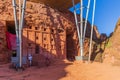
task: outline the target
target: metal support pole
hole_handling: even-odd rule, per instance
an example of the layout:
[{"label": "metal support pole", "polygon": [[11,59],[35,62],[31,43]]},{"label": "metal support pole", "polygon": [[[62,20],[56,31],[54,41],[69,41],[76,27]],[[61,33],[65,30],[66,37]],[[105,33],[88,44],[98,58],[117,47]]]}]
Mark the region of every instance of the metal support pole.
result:
[{"label": "metal support pole", "polygon": [[[24,24],[24,13],[25,13],[25,8],[26,8],[26,0],[23,0],[23,5],[22,5],[22,13],[21,16],[20,16],[21,18],[20,18],[20,23],[19,23],[19,40],[20,40],[19,43],[20,44],[20,67],[22,67],[22,29],[24,25],[23,25]],[[20,2],[20,3],[22,3]],[[21,8],[20,8],[21,9]],[[21,10],[20,10],[21,11]]]},{"label": "metal support pole", "polygon": [[87,10],[86,15],[85,23],[84,28],[83,39],[83,43],[84,43],[86,32],[87,23],[89,11],[90,5],[90,0],[88,0]]},{"label": "metal support pole", "polygon": [[19,31],[18,30],[18,23],[17,18],[16,5],[16,1],[14,0],[12,0],[13,4],[14,16],[15,23],[16,35],[18,40]]},{"label": "metal support pole", "polygon": [[21,0],[19,0],[19,50],[20,48],[19,56],[19,66],[21,69],[22,65],[22,53],[21,40],[21,24],[20,26],[21,22]]},{"label": "metal support pole", "polygon": [[26,0],[23,0],[22,12],[21,21],[21,31],[24,25],[24,17],[26,5]]},{"label": "metal support pole", "polygon": [[17,29],[19,29],[17,17],[16,4],[16,0],[12,0],[13,7],[14,13],[15,26],[16,34],[16,38],[17,50],[17,58],[19,55],[19,51],[20,53],[19,46],[19,30]]},{"label": "metal support pole", "polygon": [[91,30],[91,31],[90,44],[89,52],[89,56],[88,60],[90,63],[91,56],[92,44],[93,31],[94,23],[95,10],[96,4],[96,0],[94,0],[93,9],[92,19]]},{"label": "metal support pole", "polygon": [[81,60],[83,60],[83,0],[81,0],[80,4],[81,2],[81,6],[80,11],[81,11],[80,18],[80,29],[81,27],[80,31],[81,29],[81,38],[80,43],[80,47],[81,51],[80,49],[81,55]]},{"label": "metal support pole", "polygon": [[79,42],[80,45],[80,30],[79,32],[80,29],[79,28],[77,16],[76,12],[76,8],[75,5],[74,0],[72,0],[73,5],[74,9],[74,13],[75,21],[77,29],[78,36]]}]

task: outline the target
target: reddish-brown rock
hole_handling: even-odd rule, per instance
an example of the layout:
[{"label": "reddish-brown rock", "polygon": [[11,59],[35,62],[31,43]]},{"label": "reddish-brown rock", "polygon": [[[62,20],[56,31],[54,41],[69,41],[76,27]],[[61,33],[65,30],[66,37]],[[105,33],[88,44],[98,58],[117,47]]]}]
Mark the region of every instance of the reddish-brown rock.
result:
[{"label": "reddish-brown rock", "polygon": [[[27,2],[26,10],[25,15],[25,25],[23,29],[22,41],[23,47],[22,45],[22,50],[23,56],[28,56],[29,53],[33,55],[34,56],[40,54],[46,57],[52,58],[53,59],[60,58],[64,59],[70,55],[72,57],[79,55],[79,45],[78,41],[77,32],[75,25],[74,19],[74,15],[68,11],[67,11],[64,13],[50,7],[43,4],[30,2]],[[11,25],[15,28],[14,24],[13,9],[11,2],[11,0],[3,0],[5,1],[0,1],[0,10],[2,10],[2,12],[0,14],[0,21],[3,20],[4,20],[6,24],[5,26],[7,32],[8,30],[6,25]],[[84,56],[87,52],[88,53],[89,40],[91,28],[90,24],[88,22],[86,33],[85,45],[84,47],[85,52]],[[98,38],[98,32],[96,28],[97,27],[94,27],[93,38],[94,41],[96,42]],[[19,15],[18,13],[17,15]],[[4,31],[3,33],[5,33]],[[33,59],[35,59],[34,57]],[[4,4],[6,5],[3,5]]]},{"label": "reddish-brown rock", "polygon": [[105,59],[104,62],[112,63],[116,65],[118,65],[120,61],[120,52],[119,54],[120,48],[120,36],[119,38],[120,34],[120,19],[119,19],[116,25],[116,27],[113,33],[111,34],[109,40],[108,38],[108,42],[106,46],[106,47],[103,58]]}]

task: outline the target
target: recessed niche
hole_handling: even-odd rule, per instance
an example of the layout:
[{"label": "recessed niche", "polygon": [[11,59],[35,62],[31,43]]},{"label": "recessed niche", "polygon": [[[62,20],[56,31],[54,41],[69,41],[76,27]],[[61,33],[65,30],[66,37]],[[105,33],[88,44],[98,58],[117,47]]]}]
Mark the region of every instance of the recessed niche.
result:
[{"label": "recessed niche", "polygon": [[28,43],[28,46],[31,46],[31,43]]},{"label": "recessed niche", "polygon": [[61,45],[60,44],[59,49],[61,49]]},{"label": "recessed niche", "polygon": [[46,48],[46,44],[44,44],[44,48]]},{"label": "recessed niche", "polygon": [[39,49],[39,45],[36,45],[35,52],[37,54],[39,54],[40,50]]},{"label": "recessed niche", "polygon": [[53,47],[55,46],[51,45],[51,49],[53,49]]},{"label": "recessed niche", "polygon": [[53,41],[53,38],[50,40]]},{"label": "recessed niche", "polygon": [[32,29],[32,26],[29,26],[29,29]]},{"label": "recessed niche", "polygon": [[54,33],[54,31],[55,30],[51,29],[51,32]]},{"label": "recessed niche", "polygon": [[58,33],[61,33],[65,31],[61,28],[59,28],[58,31]]},{"label": "recessed niche", "polygon": [[35,27],[35,30],[38,30],[39,28],[40,27]]},{"label": "recessed niche", "polygon": [[36,39],[39,39],[38,35],[37,37],[36,35]]},{"label": "recessed niche", "polygon": [[16,34],[15,27],[15,22],[13,21],[6,21],[7,30],[9,33]]},{"label": "recessed niche", "polygon": [[44,37],[44,40],[46,40],[46,37]]},{"label": "recessed niche", "polygon": [[44,28],[44,31],[46,31],[46,28]]}]

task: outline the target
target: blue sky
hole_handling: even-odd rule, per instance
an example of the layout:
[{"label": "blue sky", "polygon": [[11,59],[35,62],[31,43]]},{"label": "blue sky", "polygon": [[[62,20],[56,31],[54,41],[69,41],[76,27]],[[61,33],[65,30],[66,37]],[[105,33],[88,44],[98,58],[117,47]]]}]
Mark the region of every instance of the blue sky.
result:
[{"label": "blue sky", "polygon": [[[115,26],[117,22],[120,17],[120,0],[96,0],[96,6],[95,19],[95,23],[93,23],[97,26],[100,33],[106,33],[108,35],[112,32],[114,31]],[[93,0],[91,0],[90,13],[88,20],[91,22],[92,8]],[[84,1],[84,5],[87,5],[87,1],[89,0],[82,0]],[[79,2],[76,6],[77,7],[81,6],[80,5]],[[83,15],[85,18],[85,13],[86,9],[84,11],[84,15]],[[71,11],[73,11],[73,8],[70,8]],[[78,15],[80,12],[81,11],[77,11]]]}]

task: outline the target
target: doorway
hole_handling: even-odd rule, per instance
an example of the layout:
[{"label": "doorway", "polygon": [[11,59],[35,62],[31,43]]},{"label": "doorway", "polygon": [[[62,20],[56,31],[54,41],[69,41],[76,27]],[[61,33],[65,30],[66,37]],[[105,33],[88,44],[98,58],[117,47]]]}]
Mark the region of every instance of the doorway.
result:
[{"label": "doorway", "polygon": [[7,31],[8,32],[12,34],[16,34],[15,27],[15,22],[13,21],[6,21]]},{"label": "doorway", "polygon": [[66,37],[67,43],[67,54],[66,55],[68,60],[73,61],[75,60],[75,49],[73,37],[73,34],[67,34],[67,39]]},{"label": "doorway", "polygon": [[7,29],[6,34],[7,45],[8,49],[12,51],[12,57],[16,57],[17,56],[16,51],[16,36],[15,25],[14,21],[6,21],[6,31]]}]

